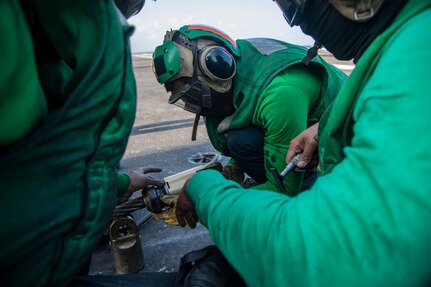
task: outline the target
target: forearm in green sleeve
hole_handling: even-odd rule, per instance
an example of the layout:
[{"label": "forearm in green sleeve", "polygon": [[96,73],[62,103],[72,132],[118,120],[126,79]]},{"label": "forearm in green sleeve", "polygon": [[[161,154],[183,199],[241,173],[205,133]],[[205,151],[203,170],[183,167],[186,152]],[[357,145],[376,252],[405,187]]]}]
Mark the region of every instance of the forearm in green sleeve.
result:
[{"label": "forearm in green sleeve", "polygon": [[[315,188],[314,192],[304,192],[292,198],[285,195],[269,191],[250,189],[244,189],[234,182],[225,179],[217,172],[208,170],[197,173],[191,180],[187,188],[187,192],[193,201],[200,221],[207,227],[212,238],[215,243],[235,269],[239,272],[249,286],[313,286],[317,279],[322,286],[342,286],[341,282],[331,281],[334,276],[334,271],[341,270],[347,278],[360,261],[350,260],[356,256],[348,253],[355,238],[346,237],[340,225],[349,224],[351,218],[341,222],[344,214],[336,212],[332,209],[333,205],[341,208],[346,203],[343,198],[337,201],[325,196],[321,196],[320,192]],[[347,263],[353,263],[344,268],[340,267],[338,262],[343,256]]]},{"label": "forearm in green sleeve", "polygon": [[118,178],[117,176],[118,182],[118,188],[117,195],[118,197],[122,197],[127,190],[130,184],[130,177],[126,174],[122,173],[118,173]]},{"label": "forearm in green sleeve", "polygon": [[[196,174],[189,183],[187,191],[194,203],[200,220],[208,229],[213,240],[229,261],[245,280],[248,286],[312,286],[317,284],[321,286],[381,286],[410,285],[417,278],[424,278],[428,271],[430,249],[431,225],[426,218],[430,218],[429,178],[424,175],[431,171],[429,156],[424,152],[430,147],[431,136],[425,133],[421,135],[421,140],[415,142],[415,148],[411,150],[412,139],[417,137],[417,130],[429,130],[429,113],[430,99],[425,92],[428,84],[410,79],[417,89],[412,92],[410,85],[404,85],[402,80],[396,81],[401,87],[389,86],[389,78],[383,76],[374,86],[372,79],[364,91],[364,96],[359,99],[355,112],[356,120],[354,128],[355,132],[351,146],[345,148],[346,157],[328,174],[319,178],[311,189],[292,198],[277,193],[250,189],[243,189],[236,183],[226,180],[216,171],[203,171]],[[398,79],[407,79],[406,71],[397,70],[403,75]],[[394,95],[386,95],[389,89],[396,89]],[[381,118],[381,111],[393,111]],[[409,168],[401,168],[399,163],[407,163]],[[382,85],[382,79],[387,79],[388,85]],[[392,81],[397,74],[392,73]],[[415,116],[410,116],[413,109]]]},{"label": "forearm in green sleeve", "polygon": [[[430,129],[429,112],[431,100],[426,92],[429,87],[427,80],[402,69],[393,69],[394,63],[407,59],[396,57],[387,63],[387,70],[377,69],[359,99],[354,111],[355,120],[352,144],[344,149],[345,157],[330,173],[319,178],[311,189],[292,198],[275,193],[250,189],[246,190],[231,181],[227,181],[215,171],[201,171],[191,179],[187,191],[194,203],[201,222],[207,227],[213,240],[250,286],[346,286],[404,286],[419,285],[416,278],[429,278],[429,262],[431,230],[430,218],[429,177],[424,175],[431,173],[431,162],[427,152],[431,142],[431,136],[423,132],[412,148],[412,139],[417,139],[417,130],[425,131]],[[418,71],[425,71],[428,67],[426,62],[413,61]],[[415,55],[404,50],[401,55]],[[387,71],[392,71],[391,79],[387,77]],[[382,117],[382,111],[392,111]],[[399,163],[404,163],[409,168],[402,168]]]},{"label": "forearm in green sleeve", "polygon": [[[282,248],[291,236],[296,236],[297,232],[286,232],[296,226],[295,224],[289,225],[285,220],[289,219],[288,206],[291,199],[287,196],[269,191],[262,191],[241,188],[237,183],[225,179],[220,173],[210,170],[206,170],[197,173],[189,182],[187,192],[195,204],[196,210],[200,220],[208,229],[214,241],[228,259],[244,278],[249,286],[271,286],[282,285],[283,281],[276,283],[278,279],[277,273],[284,274],[283,269],[287,266],[281,260],[289,256],[291,248]],[[263,274],[272,274],[269,277]]]}]

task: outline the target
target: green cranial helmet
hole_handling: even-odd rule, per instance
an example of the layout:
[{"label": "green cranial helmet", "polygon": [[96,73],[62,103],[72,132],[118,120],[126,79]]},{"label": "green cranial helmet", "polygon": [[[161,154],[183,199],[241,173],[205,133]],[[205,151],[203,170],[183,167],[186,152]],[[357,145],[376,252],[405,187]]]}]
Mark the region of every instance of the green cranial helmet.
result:
[{"label": "green cranial helmet", "polygon": [[[204,82],[218,92],[225,92],[230,89],[231,83],[236,70],[234,56],[239,57],[239,52],[236,42],[223,32],[215,28],[204,25],[185,25],[178,30],[168,31],[165,36],[164,43],[156,48],[153,54],[153,70],[159,83],[163,84],[182,77],[193,78],[194,67],[198,70],[196,73],[199,80]],[[196,47],[195,52],[193,49],[193,43]],[[194,60],[198,61],[195,67]]]},{"label": "green cranial helmet", "polygon": [[380,8],[384,1],[385,0],[329,0],[332,5],[344,16],[353,21],[359,22],[363,22],[368,20],[372,18]]}]

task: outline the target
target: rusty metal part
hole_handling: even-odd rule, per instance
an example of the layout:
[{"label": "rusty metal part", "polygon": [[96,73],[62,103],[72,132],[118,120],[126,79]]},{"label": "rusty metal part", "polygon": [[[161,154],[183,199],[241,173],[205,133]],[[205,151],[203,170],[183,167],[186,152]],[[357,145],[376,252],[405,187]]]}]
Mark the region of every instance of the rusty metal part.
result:
[{"label": "rusty metal part", "polygon": [[143,208],[147,206],[147,210],[153,213],[160,213],[168,206],[160,199],[164,195],[173,195],[178,194],[186,181],[199,170],[206,169],[215,169],[221,172],[222,171],[222,167],[217,157],[211,159],[210,163],[189,169],[179,173],[164,178],[165,182],[164,186],[148,186],[141,191],[142,196],[126,201],[116,206],[113,216],[115,218],[128,215],[133,212]]},{"label": "rusty metal part", "polygon": [[131,213],[146,207],[143,197],[142,196],[124,202],[120,204],[115,207],[113,217],[116,218],[129,215]]},{"label": "rusty metal part", "polygon": [[148,186],[147,188],[142,190],[143,199],[148,210],[149,211],[153,213],[161,213],[166,206],[162,200],[161,199],[162,196],[168,194],[169,192],[169,185],[166,181],[164,185],[160,187],[156,186]]},{"label": "rusty metal part", "polygon": [[116,206],[114,210],[113,218],[116,218],[129,215],[133,212],[141,209],[147,207],[148,211],[155,213],[160,213],[165,206],[163,202],[159,199],[163,195],[168,194],[169,190],[169,184],[165,183],[162,187],[154,186],[148,186],[142,190],[142,196],[126,201]]},{"label": "rusty metal part", "polygon": [[109,230],[110,243],[113,256],[115,269],[117,274],[125,274],[136,273],[144,267],[144,260],[140,238],[137,226],[134,220],[131,216],[124,216],[126,217],[114,218],[111,223]]}]

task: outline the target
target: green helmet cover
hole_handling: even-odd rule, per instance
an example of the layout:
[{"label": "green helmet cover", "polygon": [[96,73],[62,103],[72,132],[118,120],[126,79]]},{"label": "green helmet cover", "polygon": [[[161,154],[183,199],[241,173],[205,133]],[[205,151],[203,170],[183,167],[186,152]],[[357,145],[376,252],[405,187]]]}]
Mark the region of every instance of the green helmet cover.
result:
[{"label": "green helmet cover", "polygon": [[240,56],[239,50],[235,41],[226,34],[216,28],[210,26],[204,25],[185,25],[180,28],[179,31],[181,33],[191,40],[198,38],[208,38],[212,40],[215,40],[222,43],[230,52],[236,56]]},{"label": "green helmet cover", "polygon": [[159,83],[163,84],[176,75],[180,71],[181,67],[181,61],[178,49],[172,41],[168,41],[162,45],[158,46],[155,50],[153,54],[153,69]]},{"label": "green helmet cover", "polygon": [[[238,57],[240,56],[239,50],[235,41],[223,32],[215,28],[205,25],[185,25],[178,30],[168,31],[163,44],[156,47],[153,56],[153,70],[159,83],[164,84],[177,77],[179,77],[179,73],[187,74],[193,75],[193,66],[184,65],[183,60],[187,63],[194,57],[192,53],[190,41],[197,40],[198,38],[210,40],[219,44],[229,51],[229,52]],[[187,39],[183,42],[174,39],[179,35],[182,36],[176,39],[182,38]],[[190,50],[190,54],[187,53],[186,50]]]}]

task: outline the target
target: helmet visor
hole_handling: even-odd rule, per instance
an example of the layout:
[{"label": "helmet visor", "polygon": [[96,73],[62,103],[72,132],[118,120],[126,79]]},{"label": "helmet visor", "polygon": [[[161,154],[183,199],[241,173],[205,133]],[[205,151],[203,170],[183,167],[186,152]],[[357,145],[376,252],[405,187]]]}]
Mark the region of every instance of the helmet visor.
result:
[{"label": "helmet visor", "polygon": [[145,3],[145,0],[115,0],[115,2],[117,6],[122,13],[127,19],[139,13],[139,12],[143,7]]},{"label": "helmet visor", "polygon": [[306,0],[274,0],[282,11],[284,16],[284,17],[290,26],[292,27],[296,25],[300,25],[302,20],[302,15],[304,7]]},{"label": "helmet visor", "polygon": [[345,1],[337,0],[329,0],[330,3],[344,16],[353,21],[360,22],[368,21],[369,19],[373,18],[375,14],[380,8],[384,1],[385,0],[372,0],[374,1],[366,0],[349,1],[343,0]]}]

